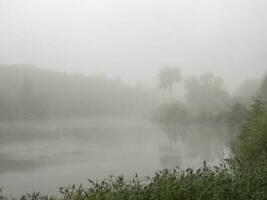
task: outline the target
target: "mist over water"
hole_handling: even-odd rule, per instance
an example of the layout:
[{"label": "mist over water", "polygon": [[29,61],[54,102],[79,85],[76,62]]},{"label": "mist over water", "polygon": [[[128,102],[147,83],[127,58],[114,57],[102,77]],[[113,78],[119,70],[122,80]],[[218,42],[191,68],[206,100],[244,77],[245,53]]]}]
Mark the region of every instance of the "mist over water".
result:
[{"label": "mist over water", "polygon": [[263,78],[266,72],[267,56],[267,19],[266,14],[267,0],[178,0],[137,0],[133,1],[121,0],[24,0],[0,0],[0,114],[0,194],[3,186],[5,193],[15,196],[34,191],[55,194],[59,187],[82,183],[87,184],[87,178],[100,179],[111,175],[123,175],[130,177],[137,173],[142,176],[151,176],[157,170],[176,167],[197,169],[204,161],[213,166],[231,157],[254,97],[260,95],[267,99]]},{"label": "mist over water", "polygon": [[[0,171],[0,185],[5,187],[5,191],[9,194],[17,196],[27,192],[37,191],[54,194],[60,186],[65,186],[75,184],[83,183],[87,186],[87,178],[99,179],[109,175],[119,175],[123,174],[130,177],[137,173],[143,176],[153,175],[154,171],[166,167],[199,167],[205,158],[210,164],[214,164],[221,159],[224,143],[217,138],[209,138],[213,145],[204,140],[200,143],[201,138],[194,137],[185,139],[186,142],[179,141],[175,142],[174,148],[170,152],[169,143],[165,133],[154,123],[147,119],[143,118],[102,118],[57,120],[13,122],[3,122],[0,124],[1,130],[1,145],[0,149],[1,153],[0,158],[1,162]],[[197,131],[198,127],[192,127],[186,132],[192,132]],[[204,131],[211,131],[209,127],[203,127]],[[200,133],[193,133],[197,135]]]},{"label": "mist over water", "polygon": [[230,156],[230,144],[238,135],[242,123],[244,119],[243,112],[251,101],[251,96],[257,92],[260,80],[247,81],[240,86],[235,96],[231,95],[225,89],[222,77],[211,74],[203,74],[199,76],[187,77],[182,77],[181,71],[175,67],[163,67],[158,75],[159,88],[145,87],[141,85],[131,86],[121,81],[101,76],[85,76],[81,74],[69,74],[52,71],[42,70],[33,66],[14,66],[0,65],[0,88],[1,92],[0,101],[0,172],[0,186],[5,188],[7,194],[18,196],[28,192],[39,191],[43,193],[55,194],[60,186],[65,186],[82,183],[87,184],[87,178],[100,179],[110,175],[124,175],[129,178],[136,173],[142,176],[148,176],[153,175],[155,171],[165,168],[199,168],[205,160],[210,165],[216,165]]},{"label": "mist over water", "polygon": [[50,192],[55,193],[60,186],[86,182],[87,178],[98,178],[112,174],[116,175],[125,174],[131,176],[136,172],[143,174],[151,174],[153,170],[160,168],[159,158],[159,146],[165,143],[164,137],[156,126],[144,119],[128,118],[130,119],[116,118],[97,118],[95,119],[77,119],[45,121],[19,122],[11,122],[1,123],[1,133],[5,132],[7,134],[1,134],[1,150],[0,185],[5,187],[7,192],[13,194],[20,194],[32,191]]}]

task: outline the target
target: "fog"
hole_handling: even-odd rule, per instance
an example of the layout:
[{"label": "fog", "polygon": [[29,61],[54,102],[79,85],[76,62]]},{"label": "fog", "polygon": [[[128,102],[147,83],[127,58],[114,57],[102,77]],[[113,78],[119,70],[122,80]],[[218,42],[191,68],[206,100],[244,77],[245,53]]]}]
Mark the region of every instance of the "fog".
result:
[{"label": "fog", "polygon": [[119,77],[133,84],[138,81],[150,83],[156,82],[151,74],[156,74],[162,65],[175,65],[180,67],[185,74],[191,75],[206,72],[218,73],[226,79],[227,88],[231,84],[239,83],[248,78],[258,78],[265,69],[267,54],[266,55],[267,30],[266,25],[267,21],[265,9],[267,4],[265,0],[238,0],[234,1],[228,0],[182,0],[178,1],[170,0],[165,1],[161,0],[152,1],[146,0],[129,1],[121,0],[110,1],[106,0],[80,0],[76,1],[72,0],[0,0],[0,7],[0,59],[3,64],[35,64],[46,69],[54,69],[62,71],[71,71],[89,74],[104,73],[115,78]]},{"label": "fog", "polygon": [[106,0],[0,0],[0,188],[4,187],[6,193],[15,196],[34,191],[55,194],[60,186],[65,186],[87,182],[87,178],[100,179],[110,174],[132,176],[137,173],[143,176],[151,175],[162,168],[187,167],[198,168],[205,160],[211,166],[231,157],[232,146],[238,138],[252,100],[256,95],[263,94],[265,89],[261,83],[266,72],[267,56],[267,19],[266,14],[267,2],[263,0],[182,0],[178,1],[170,0],[137,0],[133,1],[119,0],[110,1]]}]

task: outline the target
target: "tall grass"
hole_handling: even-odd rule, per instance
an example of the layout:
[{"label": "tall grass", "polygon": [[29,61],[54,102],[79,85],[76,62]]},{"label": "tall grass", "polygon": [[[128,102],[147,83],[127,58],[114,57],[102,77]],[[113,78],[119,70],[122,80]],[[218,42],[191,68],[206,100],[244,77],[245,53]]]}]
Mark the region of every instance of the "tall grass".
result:
[{"label": "tall grass", "polygon": [[[251,172],[239,169],[241,166],[240,162],[236,161],[233,163],[223,164],[218,167],[209,167],[204,163],[202,167],[197,170],[190,169],[184,170],[178,168],[172,169],[166,169],[156,172],[154,176],[142,178],[136,174],[133,178],[127,179],[123,176],[110,176],[98,182],[88,179],[90,186],[86,187],[82,185],[66,187],[60,187],[58,196],[44,196],[39,193],[28,194],[24,195],[19,199],[24,200],[107,200],[123,200],[127,199],[132,200],[166,200],[170,199],[185,200],[205,200],[209,199],[218,200],[234,200],[238,199],[243,200],[252,200],[267,199],[267,179],[259,179],[262,174],[257,169]],[[0,200],[7,200],[9,199],[2,194]],[[258,176],[255,172],[259,173]]]}]

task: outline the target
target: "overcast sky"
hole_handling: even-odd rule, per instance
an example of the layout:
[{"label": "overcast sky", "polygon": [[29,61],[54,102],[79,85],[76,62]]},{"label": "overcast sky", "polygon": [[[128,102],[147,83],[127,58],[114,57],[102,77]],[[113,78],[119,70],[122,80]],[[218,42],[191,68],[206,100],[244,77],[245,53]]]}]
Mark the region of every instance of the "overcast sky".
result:
[{"label": "overcast sky", "polygon": [[166,65],[173,65],[179,67],[185,75],[196,74],[203,72],[212,72],[223,76],[228,84],[234,81],[239,82],[247,78],[260,77],[267,68],[267,1],[263,0],[0,0],[0,63],[7,64],[35,64],[42,68],[91,74],[104,73],[114,77],[119,77],[132,83],[139,81],[152,83],[160,67]]}]

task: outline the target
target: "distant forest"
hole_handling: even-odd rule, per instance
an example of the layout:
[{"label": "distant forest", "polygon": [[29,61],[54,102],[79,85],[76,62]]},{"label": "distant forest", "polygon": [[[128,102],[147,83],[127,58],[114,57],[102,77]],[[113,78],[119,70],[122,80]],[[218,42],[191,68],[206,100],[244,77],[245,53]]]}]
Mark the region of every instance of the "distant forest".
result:
[{"label": "distant forest", "polygon": [[[245,80],[232,94],[224,88],[224,83],[221,77],[210,74],[202,74],[198,76],[187,77],[182,76],[178,68],[163,68],[159,73],[159,89],[156,84],[154,89],[142,86],[131,86],[118,79],[114,79],[108,78],[103,75],[93,75],[71,74],[49,70],[43,70],[37,67],[29,65],[0,65],[0,120],[20,120],[77,117],[116,116],[149,116],[157,114],[157,109],[171,102],[175,103],[179,113],[183,115],[182,109],[186,112],[198,114],[203,118],[203,115],[209,115],[214,116],[226,111],[229,112],[234,104],[239,103],[248,106],[251,102],[251,97],[256,96],[261,84],[261,80]],[[265,97],[264,91],[266,86],[264,81],[259,92]],[[182,90],[172,87],[179,84],[183,86]],[[178,93],[184,97],[184,100],[176,97]],[[165,90],[160,92],[160,88]]]},{"label": "distant forest", "polygon": [[85,117],[106,115],[110,115],[114,116],[119,115],[147,115],[156,106],[160,105],[160,99],[157,90],[146,89],[137,86],[133,87],[125,84],[122,81],[110,79],[100,75],[88,76],[77,74],[69,74],[61,72],[42,70],[33,66],[14,66],[0,65],[0,120],[21,119],[41,119],[59,117]]}]

